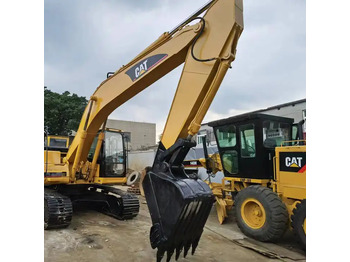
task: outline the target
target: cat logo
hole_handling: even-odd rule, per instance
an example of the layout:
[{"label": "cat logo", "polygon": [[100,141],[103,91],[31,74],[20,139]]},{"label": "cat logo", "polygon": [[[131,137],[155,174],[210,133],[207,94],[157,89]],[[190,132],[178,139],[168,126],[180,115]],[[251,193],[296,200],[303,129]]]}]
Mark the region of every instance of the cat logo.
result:
[{"label": "cat logo", "polygon": [[139,78],[145,74],[154,67],[162,61],[169,55],[166,54],[157,54],[144,59],[126,71],[126,73],[131,79],[133,81],[137,80]]},{"label": "cat logo", "polygon": [[146,60],[142,62],[139,66],[140,67],[136,67],[135,70],[135,74],[136,78],[137,78],[147,71],[147,61],[149,60]]},{"label": "cat logo", "polygon": [[279,162],[280,164],[280,169],[281,171],[290,172],[296,172],[301,173],[305,172],[306,168],[306,152],[281,152],[280,154],[280,158]]},{"label": "cat logo", "polygon": [[290,167],[301,168],[302,164],[302,157],[286,157],[285,159],[285,163],[286,167]]}]

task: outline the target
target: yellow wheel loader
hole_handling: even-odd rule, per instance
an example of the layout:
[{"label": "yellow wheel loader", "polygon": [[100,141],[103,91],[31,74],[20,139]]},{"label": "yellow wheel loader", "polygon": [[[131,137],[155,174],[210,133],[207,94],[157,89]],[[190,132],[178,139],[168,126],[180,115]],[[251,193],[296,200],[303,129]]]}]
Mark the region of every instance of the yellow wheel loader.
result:
[{"label": "yellow wheel loader", "polygon": [[[242,232],[248,236],[261,241],[275,241],[281,237],[290,224],[294,232],[302,244],[306,246],[306,140],[294,140],[296,136],[301,137],[302,131],[302,121],[297,125],[293,125],[294,119],[268,115],[259,113],[250,113],[208,123],[213,129],[217,143],[218,153],[208,156],[205,149],[205,159],[198,160],[208,169],[208,173],[221,171],[225,174],[221,183],[208,182],[216,198],[216,205],[219,222],[223,223],[227,216],[227,211],[234,208],[237,223]],[[204,140],[204,149],[206,145]]]},{"label": "yellow wheel loader", "polygon": [[[202,121],[223,79],[235,58],[237,44],[243,29],[243,11],[242,0],[211,0],[172,30],[164,33],[154,42],[127,64],[108,76],[97,88],[89,100],[83,115],[76,135],[68,150],[66,156],[62,158],[60,152],[48,150],[44,152],[45,158],[44,170],[45,198],[45,221],[47,228],[68,226],[72,215],[71,200],[92,203],[104,202],[104,212],[117,216],[128,214],[129,218],[137,214],[139,200],[131,195],[118,190],[110,185],[126,183],[126,178],[119,175],[114,162],[118,155],[118,150],[114,150],[112,144],[118,141],[105,127],[107,117],[121,105],[183,63],[183,69],[153,165],[143,179],[143,187],[152,222],[150,240],[152,248],[157,248],[157,261],[161,261],[166,252],[168,262],[174,253],[177,260],[182,250],[186,256],[190,248],[195,252],[205,224],[214,201],[214,197],[208,185],[197,177],[186,173],[182,164],[187,152],[196,144],[192,138],[198,131]],[[106,144],[104,149],[103,144],[107,137],[111,140],[110,147]],[[100,157],[102,150],[110,150],[106,154],[104,159]],[[95,147],[91,148],[97,135]],[[111,163],[107,169],[107,160]]]}]

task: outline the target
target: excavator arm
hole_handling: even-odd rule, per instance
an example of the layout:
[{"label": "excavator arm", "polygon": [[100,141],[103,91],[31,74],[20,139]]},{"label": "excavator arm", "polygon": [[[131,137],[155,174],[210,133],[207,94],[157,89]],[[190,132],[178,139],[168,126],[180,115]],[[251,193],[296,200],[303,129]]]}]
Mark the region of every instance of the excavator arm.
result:
[{"label": "excavator arm", "polygon": [[[122,67],[110,77],[103,81],[91,97],[85,110],[76,136],[69,149],[66,159],[70,182],[75,184],[80,178],[75,175],[82,171],[82,166],[88,162],[87,156],[92,143],[100,127],[104,125],[108,117],[114,110],[181,64],[185,62],[181,76],[160,143],[152,169],[147,173],[143,183],[146,198],[153,224],[150,236],[152,248],[158,248],[157,261],[161,260],[166,251],[168,262],[175,251],[177,259],[183,248],[185,257],[191,245],[194,254],[214,200],[212,193],[207,184],[195,177],[188,176],[183,169],[182,162],[189,149],[195,145],[191,138],[198,132],[201,123],[231,63],[235,58],[237,43],[243,29],[243,15],[242,0],[212,0],[171,31],[163,34],[154,42],[128,64]],[[188,24],[193,21],[199,21],[193,25]]]}]

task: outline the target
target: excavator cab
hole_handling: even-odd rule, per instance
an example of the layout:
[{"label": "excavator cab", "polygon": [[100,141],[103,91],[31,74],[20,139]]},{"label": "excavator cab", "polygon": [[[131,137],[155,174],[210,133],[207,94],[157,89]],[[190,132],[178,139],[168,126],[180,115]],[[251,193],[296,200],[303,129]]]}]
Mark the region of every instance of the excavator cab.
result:
[{"label": "excavator cab", "polygon": [[[108,128],[104,131],[104,139],[102,142],[101,148],[99,152],[99,156],[97,162],[100,166],[100,177],[125,177],[126,173],[127,166],[127,158],[126,145],[124,133],[119,130]],[[92,161],[95,151],[98,139],[98,134],[94,140],[91,147],[87,158],[90,161]]]}]

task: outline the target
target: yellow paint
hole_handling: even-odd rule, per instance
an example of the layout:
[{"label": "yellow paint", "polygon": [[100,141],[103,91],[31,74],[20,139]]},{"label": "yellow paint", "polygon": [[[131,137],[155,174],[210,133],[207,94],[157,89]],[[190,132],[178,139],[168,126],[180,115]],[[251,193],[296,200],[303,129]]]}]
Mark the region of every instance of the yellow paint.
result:
[{"label": "yellow paint", "polygon": [[218,219],[220,224],[222,224],[224,221],[227,216],[228,218],[226,207],[226,202],[222,199],[218,197],[216,197],[216,202],[215,204],[217,212]]},{"label": "yellow paint", "polygon": [[280,153],[285,152],[306,152],[306,145],[302,146],[283,146],[275,148],[276,154],[276,162],[275,160],[276,169],[275,167],[276,172],[275,173],[277,193],[283,197],[291,199],[298,200],[306,199],[306,171],[301,173],[295,172],[290,172],[280,171],[279,160]]},{"label": "yellow paint", "polygon": [[[211,187],[214,194],[217,198],[222,198],[226,204],[226,208],[229,208],[228,201],[234,202],[228,192],[237,192],[251,185],[261,185],[270,188],[279,195],[285,204],[290,218],[296,205],[301,200],[306,198],[306,170],[301,173],[280,171],[279,158],[281,152],[306,152],[306,145],[298,146],[288,146],[284,145],[280,147],[275,147],[276,155],[274,158],[273,164],[275,172],[275,180],[263,179],[251,179],[236,177],[224,177],[221,184],[219,183],[213,183]],[[219,222],[222,223],[223,219],[222,219],[224,212],[217,207]],[[205,159],[200,159],[203,161],[200,161],[204,167],[206,166]],[[227,192],[224,199],[222,192],[223,191]],[[211,164],[218,167],[219,163],[218,163]],[[253,208],[252,203],[250,208]]]}]

